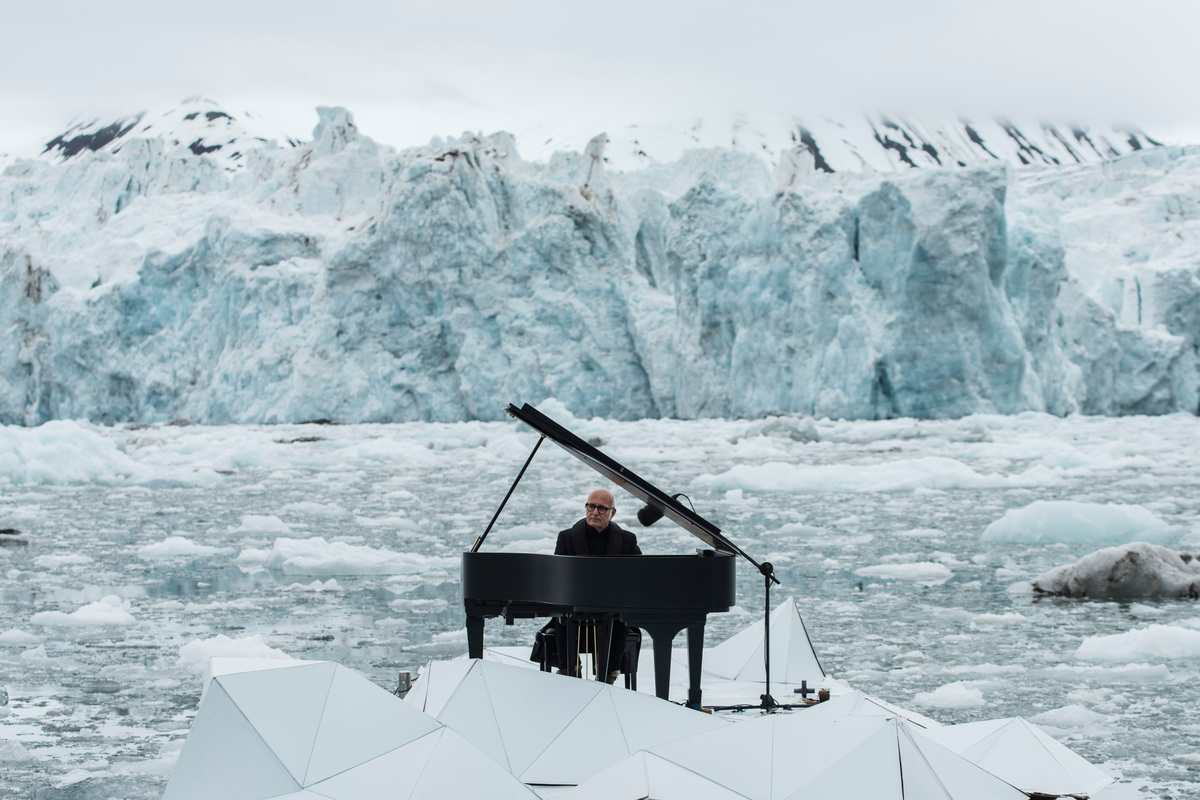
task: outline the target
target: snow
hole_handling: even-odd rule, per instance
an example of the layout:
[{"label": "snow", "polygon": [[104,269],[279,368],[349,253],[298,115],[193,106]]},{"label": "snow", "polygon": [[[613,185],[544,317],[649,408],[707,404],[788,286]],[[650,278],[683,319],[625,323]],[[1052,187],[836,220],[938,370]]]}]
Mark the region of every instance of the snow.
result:
[{"label": "snow", "polygon": [[[554,397],[577,416],[618,419],[810,416],[847,419],[960,417],[980,413],[1192,414],[1200,404],[1196,190],[1200,153],[1111,133],[1093,149],[1070,131],[1023,125],[1020,141],[996,123],[976,122],[997,159],[972,143],[965,127],[896,118],[840,128],[807,125],[836,165],[879,162],[875,170],[823,172],[798,148],[688,150],[676,160],[623,171],[586,152],[560,152],[543,161],[524,160],[510,134],[472,135],[395,153],[360,132],[345,109],[322,108],[310,142],[294,147],[251,142],[230,171],[228,149],[200,156],[169,138],[136,139],[67,159],[16,160],[0,176],[0,330],[19,332],[0,341],[0,422],[30,426],[49,421],[256,423],[499,420],[506,397],[537,403]],[[22,484],[72,480],[71,473],[138,483],[118,453],[82,451],[79,459],[23,462],[0,441],[0,473]],[[228,466],[209,462],[158,479],[213,484]],[[364,442],[381,459],[428,460],[428,453]],[[230,454],[243,467],[267,457],[270,447]],[[879,143],[905,139],[915,169]],[[939,170],[923,144],[968,166]],[[812,439],[804,423],[761,438]],[[987,479],[949,471],[950,485]]]},{"label": "snow", "polygon": [[1018,542],[1076,542],[1109,543],[1140,541],[1161,542],[1171,538],[1174,533],[1166,523],[1146,508],[1112,503],[1102,504],[1063,500],[1053,501],[1038,500],[1023,508],[1008,511],[998,520],[987,527],[983,534],[983,540]]}]

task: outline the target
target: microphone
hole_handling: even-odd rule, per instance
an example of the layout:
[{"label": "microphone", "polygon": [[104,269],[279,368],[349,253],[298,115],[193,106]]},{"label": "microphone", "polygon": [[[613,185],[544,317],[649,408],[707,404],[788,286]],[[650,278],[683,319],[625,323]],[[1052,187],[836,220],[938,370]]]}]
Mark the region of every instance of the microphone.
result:
[{"label": "microphone", "polygon": [[664,510],[659,507],[648,504],[637,511],[636,517],[643,527],[647,527],[651,526],[664,516]]},{"label": "microphone", "polygon": [[[654,524],[664,516],[665,512],[662,507],[648,503],[638,510],[636,516],[642,526],[648,527]],[[671,499],[677,500],[683,493],[672,495]]]}]

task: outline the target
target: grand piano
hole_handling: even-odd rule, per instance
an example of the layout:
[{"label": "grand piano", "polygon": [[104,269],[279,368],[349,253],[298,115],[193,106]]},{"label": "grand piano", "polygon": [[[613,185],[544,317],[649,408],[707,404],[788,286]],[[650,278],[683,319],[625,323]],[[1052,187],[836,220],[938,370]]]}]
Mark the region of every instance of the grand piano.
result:
[{"label": "grand piano", "polygon": [[[682,630],[687,629],[689,674],[688,707],[701,708],[700,681],[706,614],[727,611],[735,602],[735,563],[739,555],[762,567],[721,534],[716,526],[526,403],[521,409],[509,404],[506,413],[537,431],[541,436],[486,530],[462,556],[462,586],[470,658],[482,658],[485,618],[502,616],[509,625],[517,618],[590,615],[615,617],[627,625],[645,630],[653,640],[655,691],[659,698],[668,699],[673,638]],[[582,556],[480,552],[480,548],[543,441],[548,439],[646,504],[639,516],[648,524],[664,515],[699,538],[707,546],[695,555]],[[608,642],[601,636],[596,655],[599,664],[607,663]]]}]

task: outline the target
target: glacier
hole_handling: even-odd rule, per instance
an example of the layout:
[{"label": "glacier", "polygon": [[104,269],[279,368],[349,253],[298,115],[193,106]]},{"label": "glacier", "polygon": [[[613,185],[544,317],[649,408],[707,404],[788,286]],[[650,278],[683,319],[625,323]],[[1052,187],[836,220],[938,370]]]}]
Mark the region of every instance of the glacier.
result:
[{"label": "glacier", "polygon": [[506,403],[556,399],[575,415],[615,419],[745,417],[791,414],[837,419],[950,418],[982,413],[1129,415],[1200,411],[1200,148],[1138,144],[1103,160],[1022,164],[999,158],[943,168],[876,162],[828,172],[810,144],[799,143],[774,159],[729,147],[686,150],[677,160],[615,170],[602,133],[580,150],[525,161],[510,134],[467,134],[396,152],[361,133],[345,108],[322,108],[310,142],[158,135],[127,136],[115,147],[5,162],[0,181],[0,424],[32,426],[51,420],[233,423],[447,421],[500,419]]}]

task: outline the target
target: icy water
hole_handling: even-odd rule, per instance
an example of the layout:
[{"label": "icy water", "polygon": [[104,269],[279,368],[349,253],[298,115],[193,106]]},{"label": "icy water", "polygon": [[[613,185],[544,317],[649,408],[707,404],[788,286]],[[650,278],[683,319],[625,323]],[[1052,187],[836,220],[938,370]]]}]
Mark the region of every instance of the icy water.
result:
[{"label": "icy water", "polygon": [[[398,671],[466,652],[458,583],[459,557],[485,526],[536,440],[513,422],[448,425],[106,428],[56,422],[35,430],[0,428],[0,528],[21,532],[0,535],[0,684],[8,694],[0,710],[0,798],[153,798],[161,795],[198,704],[206,656],[276,652],[299,658],[338,660],[393,689]],[[1183,550],[1200,548],[1200,422],[1195,417],[1125,418],[978,417],[945,422],[673,421],[616,422],[571,420],[558,418],[667,492],[680,492],[752,556],[773,562],[783,585],[773,599],[796,596],[825,671],[852,686],[947,723],[1023,715],[1150,797],[1192,798],[1200,794],[1200,654],[1200,611],[1192,601],[1113,603],[1033,599],[1009,587],[1109,544],[1095,541],[989,542],[980,534],[1006,512],[1042,499],[1140,505],[1173,527],[1168,544]],[[542,447],[485,548],[549,552],[556,532],[581,516],[583,498],[603,480],[554,446]],[[666,521],[648,530],[635,525],[636,501],[618,494],[618,522],[632,524],[646,553],[690,553],[699,542]],[[709,644],[747,625],[763,606],[761,577],[742,565],[735,613],[709,618]],[[1148,630],[1087,661],[1076,652],[1088,638]],[[492,622],[488,645],[529,642],[534,623],[508,627]]]}]

